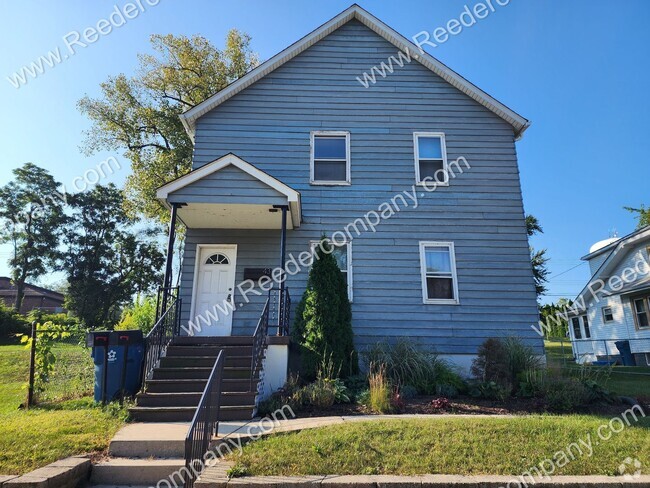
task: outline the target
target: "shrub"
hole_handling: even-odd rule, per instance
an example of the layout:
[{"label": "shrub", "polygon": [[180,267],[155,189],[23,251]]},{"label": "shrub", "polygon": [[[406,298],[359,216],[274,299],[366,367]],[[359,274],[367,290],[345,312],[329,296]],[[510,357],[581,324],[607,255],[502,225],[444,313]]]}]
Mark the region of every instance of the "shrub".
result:
[{"label": "shrub", "polygon": [[403,399],[405,400],[409,400],[414,398],[417,396],[418,392],[416,388],[410,385],[401,385],[399,389],[400,394]]},{"label": "shrub", "polygon": [[572,412],[582,405],[588,403],[589,399],[589,393],[583,383],[576,378],[568,377],[558,377],[545,383],[543,392],[547,407],[551,411],[561,413]]},{"label": "shrub", "polygon": [[391,399],[392,395],[392,387],[386,374],[385,365],[381,364],[376,366],[371,363],[371,371],[369,375],[369,390],[368,407],[373,411],[379,413],[390,413],[392,409]]},{"label": "shrub", "polygon": [[148,334],[155,324],[156,306],[156,297],[152,296],[145,296],[142,300],[138,299],[131,305],[123,310],[120,321],[115,328],[115,330],[132,330],[137,329],[142,330],[144,335]]},{"label": "shrub", "polygon": [[6,341],[15,339],[16,334],[17,335],[29,333],[31,329],[30,321],[16,312],[13,308],[6,305],[0,299],[0,341]]},{"label": "shrub", "polygon": [[473,388],[470,391],[470,395],[477,398],[483,398],[493,400],[504,401],[510,394],[510,390],[499,384],[493,381],[479,383]]},{"label": "shrub", "polygon": [[520,377],[525,371],[535,371],[541,367],[541,361],[530,346],[525,345],[519,338],[512,337],[507,339],[490,338],[484,341],[478,349],[477,358],[472,362],[471,372],[473,376],[484,384],[493,382],[510,395],[518,389]]},{"label": "shrub", "polygon": [[297,306],[293,332],[295,340],[301,347],[302,373],[305,378],[311,379],[315,378],[318,364],[329,356],[342,376],[346,377],[358,373],[358,360],[353,344],[353,335],[351,321],[351,306],[348,298],[347,284],[331,251],[331,245],[323,238],[320,245],[316,247],[313,264],[310,270],[306,289],[300,302]]},{"label": "shrub", "polygon": [[433,395],[441,389],[447,386],[452,386],[457,390],[462,388],[463,381],[453,369],[450,364],[440,358],[435,354],[422,350],[409,341],[401,338],[393,345],[379,343],[369,349],[365,354],[365,359],[368,364],[383,365],[387,376],[394,385],[409,385],[413,387],[421,394]]}]

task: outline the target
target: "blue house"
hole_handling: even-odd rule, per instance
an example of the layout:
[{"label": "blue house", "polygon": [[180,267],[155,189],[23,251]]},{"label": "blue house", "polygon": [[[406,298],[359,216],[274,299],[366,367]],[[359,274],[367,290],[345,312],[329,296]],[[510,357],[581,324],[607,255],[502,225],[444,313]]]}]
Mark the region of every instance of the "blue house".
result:
[{"label": "blue house", "polygon": [[[191,419],[197,399],[177,394],[201,391],[218,350],[227,350],[223,410],[232,418],[250,417],[255,402],[283,384],[287,372],[291,310],[305,289],[314,247],[324,234],[334,246],[335,256],[346,279],[352,308],[355,344],[358,351],[378,342],[407,338],[467,369],[486,337],[519,336],[542,354],[542,341],[530,326],[537,323],[538,313],[526,231],[515,143],[529,126],[528,121],[425,52],[355,4],[182,116],[183,125],[194,142],[193,171],[159,188],[157,197],[170,209],[173,224],[181,220],[186,228],[179,292],[168,290],[164,320],[175,323],[174,340],[149,364],[147,391],[133,411],[139,419]],[[372,83],[362,74],[383,63],[392,63],[393,70]],[[165,285],[171,286],[171,251]]]}]

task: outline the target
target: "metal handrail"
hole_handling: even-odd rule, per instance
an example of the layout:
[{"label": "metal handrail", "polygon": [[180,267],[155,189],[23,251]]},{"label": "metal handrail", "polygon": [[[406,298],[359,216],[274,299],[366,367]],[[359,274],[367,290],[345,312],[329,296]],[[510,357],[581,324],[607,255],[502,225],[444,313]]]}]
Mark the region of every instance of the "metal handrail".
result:
[{"label": "metal handrail", "polygon": [[251,365],[251,372],[250,387],[249,391],[253,391],[254,382],[258,372],[261,370],[266,348],[266,337],[268,332],[270,309],[271,294],[269,290],[269,295],[265,303],[264,307],[253,335],[253,341]]},{"label": "metal handrail", "polygon": [[173,300],[157,321],[153,328],[147,335],[145,339],[145,353],[143,373],[144,379],[150,379],[154,369],[158,364],[160,359],[164,354],[168,345],[172,341],[173,337],[179,333],[180,319],[181,299],[175,298]]},{"label": "metal handrail", "polygon": [[222,349],[218,354],[196,411],[194,415],[185,439],[185,473],[187,477],[185,481],[185,488],[192,488],[195,482],[205,466],[205,457],[208,451],[212,438],[218,433],[219,413],[221,398],[223,367],[225,360],[225,353]]}]

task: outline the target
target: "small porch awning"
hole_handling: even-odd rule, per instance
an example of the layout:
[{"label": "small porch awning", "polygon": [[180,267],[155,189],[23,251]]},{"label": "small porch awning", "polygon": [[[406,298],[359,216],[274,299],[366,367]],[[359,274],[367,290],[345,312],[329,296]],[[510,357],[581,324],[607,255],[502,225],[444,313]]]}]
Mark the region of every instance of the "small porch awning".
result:
[{"label": "small porch awning", "polygon": [[291,229],[299,227],[301,223],[301,210],[300,193],[249,163],[230,153],[187,174],[160,187],[157,191],[157,197],[170,209],[174,203],[178,206],[178,217],[190,228],[278,229],[282,227],[281,212],[273,212],[275,206],[289,206],[287,228]]}]

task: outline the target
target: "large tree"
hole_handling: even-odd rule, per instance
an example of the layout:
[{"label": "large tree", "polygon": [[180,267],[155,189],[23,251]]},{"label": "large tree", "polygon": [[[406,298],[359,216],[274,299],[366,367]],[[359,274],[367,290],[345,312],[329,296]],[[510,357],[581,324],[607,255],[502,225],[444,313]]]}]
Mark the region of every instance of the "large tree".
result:
[{"label": "large tree", "polygon": [[119,317],[119,308],[130,300],[134,294],[150,291],[161,279],[161,270],[165,259],[157,243],[152,240],[152,232],[134,229],[135,221],[124,211],[124,196],[122,191],[111,184],[107,186],[97,185],[91,190],[69,196],[68,200],[72,211],[66,233],[67,248],[62,265],[68,280],[66,307],[77,315],[86,326],[92,328],[111,327]]},{"label": "large tree", "polygon": [[164,183],[188,172],[191,168],[192,144],[179,119],[179,114],[196,105],[243,75],[258,63],[256,55],[249,48],[250,36],[231,29],[227,34],[225,48],[221,50],[212,45],[205,37],[197,36],[152,35],[151,42],[154,54],[139,55],[139,68],[135,76],[117,75],[101,84],[101,96],[97,98],[83,97],[78,104],[79,108],[93,123],[83,147],[86,153],[90,154],[102,149],[122,151],[131,162],[132,171],[125,184],[127,210],[130,215],[142,214],[165,221],[167,216],[155,197],[155,190]]},{"label": "large tree", "polygon": [[36,279],[47,272],[59,256],[58,249],[64,216],[63,211],[65,196],[58,191],[59,185],[48,171],[32,163],[28,163],[13,170],[14,179],[5,186],[0,188],[0,243],[11,243],[13,250],[12,256],[9,261],[13,281],[17,291],[14,307],[17,311],[21,309],[24,297],[25,285],[26,281]]},{"label": "large tree", "polygon": [[[547,266],[549,259],[546,255],[547,250],[544,249],[537,251],[531,246],[529,246],[530,252],[536,291],[538,297],[546,292],[548,288],[544,285],[548,282],[548,276],[549,272]],[[537,218],[532,215],[526,215],[526,224],[528,237],[531,237],[539,233],[543,233],[543,230]]]}]

